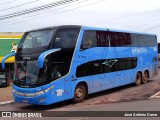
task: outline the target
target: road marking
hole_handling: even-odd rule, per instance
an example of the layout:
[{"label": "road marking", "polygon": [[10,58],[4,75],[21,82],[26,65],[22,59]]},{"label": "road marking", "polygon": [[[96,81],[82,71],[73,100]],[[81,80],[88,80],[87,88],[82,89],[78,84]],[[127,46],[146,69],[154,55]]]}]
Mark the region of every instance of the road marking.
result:
[{"label": "road marking", "polygon": [[0,102],[0,106],[1,105],[9,104],[14,102],[14,100],[9,100],[11,101]]},{"label": "road marking", "polygon": [[157,93],[148,98],[149,99],[160,99],[160,92],[157,92]]}]

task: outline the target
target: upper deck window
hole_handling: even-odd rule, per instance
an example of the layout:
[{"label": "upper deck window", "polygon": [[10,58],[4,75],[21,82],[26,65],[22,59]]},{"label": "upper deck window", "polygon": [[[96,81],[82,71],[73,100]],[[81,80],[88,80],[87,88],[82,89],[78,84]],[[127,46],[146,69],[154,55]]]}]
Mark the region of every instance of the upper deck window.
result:
[{"label": "upper deck window", "polygon": [[149,35],[135,34],[130,34],[132,43],[132,46],[138,47],[139,46],[143,46],[147,47],[152,46],[156,46],[157,44],[157,39],[155,35]]},{"label": "upper deck window", "polygon": [[78,29],[62,29],[58,31],[55,38],[54,44],[54,48],[75,48],[75,47],[79,33],[80,30]]},{"label": "upper deck window", "polygon": [[131,41],[130,34],[128,33],[114,32],[109,32],[110,42],[111,40],[111,46],[114,47],[126,46],[131,45]]},{"label": "upper deck window", "polygon": [[82,42],[81,46],[81,50],[90,49],[88,48],[97,47],[108,47],[110,43],[109,42],[108,32],[104,31],[100,31],[86,30],[84,33]]},{"label": "upper deck window", "polygon": [[22,44],[22,48],[34,48],[39,47],[48,46],[50,42],[52,36],[53,30],[45,30],[41,31],[29,32],[24,39]]},{"label": "upper deck window", "polygon": [[81,50],[90,49],[88,48],[97,47],[149,47],[156,46],[157,44],[157,39],[155,35],[136,34],[134,33],[117,32],[111,31],[100,31],[90,30],[86,30],[83,35],[83,38],[81,46]]}]

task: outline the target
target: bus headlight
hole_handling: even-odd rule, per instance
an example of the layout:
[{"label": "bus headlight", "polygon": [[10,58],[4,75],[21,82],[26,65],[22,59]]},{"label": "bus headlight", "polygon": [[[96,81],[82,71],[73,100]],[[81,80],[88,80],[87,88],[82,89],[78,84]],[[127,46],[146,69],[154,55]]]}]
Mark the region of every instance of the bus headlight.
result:
[{"label": "bus headlight", "polygon": [[36,94],[37,96],[41,95],[45,93],[44,91],[38,91],[40,92],[36,92]]},{"label": "bus headlight", "polygon": [[25,93],[17,92],[17,91],[13,89],[13,93],[19,96],[30,97],[40,96],[41,95],[48,92],[55,87],[53,86],[50,87],[44,90],[36,92],[37,93]]},{"label": "bus headlight", "polygon": [[51,86],[51,87],[41,91],[37,92],[36,93],[37,96],[41,95],[48,92],[55,87],[53,86]]}]

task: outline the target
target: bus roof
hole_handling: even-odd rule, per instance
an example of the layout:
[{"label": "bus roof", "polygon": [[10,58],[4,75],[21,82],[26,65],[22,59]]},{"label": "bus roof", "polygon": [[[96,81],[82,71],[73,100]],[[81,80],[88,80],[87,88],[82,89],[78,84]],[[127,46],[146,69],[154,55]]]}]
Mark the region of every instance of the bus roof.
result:
[{"label": "bus roof", "polygon": [[151,35],[155,35],[157,34],[149,33],[141,32],[129,31],[125,30],[111,29],[107,28],[93,27],[87,26],[83,26],[83,30],[100,30],[107,31],[120,32],[130,33],[139,34]]},{"label": "bus roof", "polygon": [[62,25],[60,26],[54,26],[41,28],[35,29],[28,31],[27,32],[37,31],[42,30],[50,29],[57,28],[81,28],[83,26],[77,25]]},{"label": "bus roof", "polygon": [[101,30],[106,31],[121,32],[130,33],[148,35],[155,35],[157,34],[149,33],[141,32],[129,31],[125,30],[111,29],[107,28],[93,27],[88,26],[74,25],[63,25],[59,26],[55,26],[47,27],[36,29],[29,31],[27,32],[42,30],[56,28],[82,28],[84,30]]}]

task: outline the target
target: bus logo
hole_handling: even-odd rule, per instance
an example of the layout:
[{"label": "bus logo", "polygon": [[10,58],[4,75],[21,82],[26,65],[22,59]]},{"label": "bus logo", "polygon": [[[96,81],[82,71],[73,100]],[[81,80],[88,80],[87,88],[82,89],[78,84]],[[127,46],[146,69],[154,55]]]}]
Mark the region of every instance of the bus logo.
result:
[{"label": "bus logo", "polygon": [[110,67],[110,68],[119,60],[113,59],[115,60],[108,60],[110,61],[107,60],[103,63],[101,63]]},{"label": "bus logo", "polygon": [[17,50],[17,46],[19,46],[15,43],[17,42],[13,42],[12,44],[12,48],[10,52],[16,52]]},{"label": "bus logo", "polygon": [[132,53],[135,54],[147,53],[148,52],[146,48],[132,48]]},{"label": "bus logo", "polygon": [[22,60],[30,60],[30,57],[26,56],[22,58],[24,59]]}]

